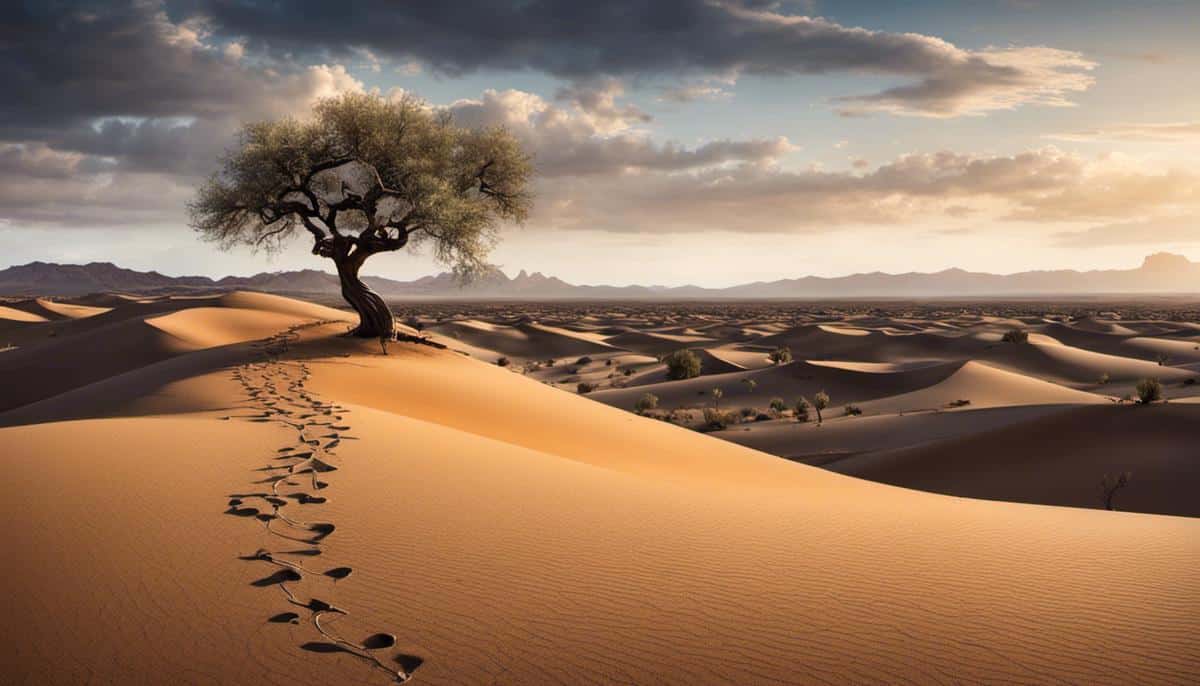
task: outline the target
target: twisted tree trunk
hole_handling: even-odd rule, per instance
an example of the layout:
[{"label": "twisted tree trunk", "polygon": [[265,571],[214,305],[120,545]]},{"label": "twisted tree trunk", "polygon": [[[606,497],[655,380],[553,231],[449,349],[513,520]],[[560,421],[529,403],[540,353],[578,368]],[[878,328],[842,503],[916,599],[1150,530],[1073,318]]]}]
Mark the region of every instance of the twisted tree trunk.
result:
[{"label": "twisted tree trunk", "polygon": [[395,325],[394,318],[385,301],[359,278],[358,274],[364,259],[353,255],[340,259],[334,259],[340,281],[342,294],[347,303],[358,313],[360,320],[359,325],[349,333],[353,336],[391,340],[395,337]]}]

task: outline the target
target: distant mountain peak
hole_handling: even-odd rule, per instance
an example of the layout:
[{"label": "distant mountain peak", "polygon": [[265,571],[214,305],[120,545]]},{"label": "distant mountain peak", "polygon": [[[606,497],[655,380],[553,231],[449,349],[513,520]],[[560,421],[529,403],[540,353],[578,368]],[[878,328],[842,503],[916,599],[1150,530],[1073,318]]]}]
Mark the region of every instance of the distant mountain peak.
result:
[{"label": "distant mountain peak", "polygon": [[[590,286],[570,284],[556,277],[522,269],[511,279],[499,267],[490,266],[474,280],[464,283],[449,271],[404,282],[370,275],[363,280],[382,295],[394,298],[487,298],[538,299],[601,298],[788,299],[889,298],[946,298],[1002,296],[1162,293],[1200,293],[1200,265],[1179,254],[1162,252],[1147,256],[1138,269],[1090,271],[1058,270],[999,275],[952,268],[933,273],[910,272],[894,275],[877,271],[838,277],[804,277],[755,282],[724,288],[641,286]],[[79,295],[95,292],[169,292],[222,289],[250,289],[270,292],[338,294],[341,285],[336,275],[315,269],[263,272],[247,277],[228,276],[218,280],[196,276],[169,277],[154,271],[140,272],[100,261],[78,266],[35,262],[0,270],[0,295]]]},{"label": "distant mountain peak", "polygon": [[1186,271],[1191,269],[1198,263],[1194,263],[1185,256],[1173,253],[1165,252],[1160,252],[1147,256],[1144,260],[1141,269],[1157,272],[1173,272]]}]

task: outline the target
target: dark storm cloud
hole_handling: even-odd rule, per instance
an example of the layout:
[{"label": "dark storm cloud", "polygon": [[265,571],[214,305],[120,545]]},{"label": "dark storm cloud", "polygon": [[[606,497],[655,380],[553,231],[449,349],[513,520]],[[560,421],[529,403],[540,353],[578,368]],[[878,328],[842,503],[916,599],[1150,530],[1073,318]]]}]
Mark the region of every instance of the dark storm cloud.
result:
[{"label": "dark storm cloud", "polygon": [[261,54],[312,53],[348,56],[355,48],[395,59],[418,59],[440,72],[453,75],[484,69],[532,70],[571,80],[694,74],[748,74],[781,75],[864,72],[911,78],[913,82],[877,93],[841,100],[843,111],[854,114],[875,111],[943,116],[1013,107],[1023,103],[1064,104],[1067,93],[1086,89],[1092,81],[1084,72],[1093,65],[1076,53],[1038,48],[1013,48],[983,52],[966,51],[938,38],[912,33],[891,33],[844,26],[828,20],[783,13],[775,3],[740,0],[615,0],[595,3],[570,0],[419,2],[400,3],[383,0],[356,1],[352,10],[325,0],[273,3],[238,0],[179,0],[171,5],[180,17],[202,17],[217,31],[244,40]]}]

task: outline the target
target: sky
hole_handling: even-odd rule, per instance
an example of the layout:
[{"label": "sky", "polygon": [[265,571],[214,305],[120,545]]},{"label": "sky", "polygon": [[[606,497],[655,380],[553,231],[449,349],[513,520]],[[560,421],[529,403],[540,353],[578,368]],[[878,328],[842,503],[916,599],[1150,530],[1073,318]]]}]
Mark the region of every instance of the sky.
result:
[{"label": "sky", "polygon": [[[360,1],[138,0],[127,2],[28,2],[9,10],[0,32],[0,76],[8,94],[0,108],[0,268],[35,260],[74,263],[107,260],[134,269],[215,276],[301,268],[332,269],[301,239],[277,255],[218,250],[190,230],[185,207],[245,123],[287,116],[305,117],[318,99],[349,91],[418,95],[465,127],[504,125],[535,158],[534,211],[522,226],[505,226],[490,260],[509,273],[538,271],[578,283],[720,286],[809,275],[966,269],[1003,273],[1033,269],[1134,267],[1149,253],[1166,250],[1200,260],[1200,49],[1200,1],[936,0],[910,2],[719,0],[562,0]],[[403,252],[374,256],[363,272],[408,280],[443,270],[428,254]]]}]

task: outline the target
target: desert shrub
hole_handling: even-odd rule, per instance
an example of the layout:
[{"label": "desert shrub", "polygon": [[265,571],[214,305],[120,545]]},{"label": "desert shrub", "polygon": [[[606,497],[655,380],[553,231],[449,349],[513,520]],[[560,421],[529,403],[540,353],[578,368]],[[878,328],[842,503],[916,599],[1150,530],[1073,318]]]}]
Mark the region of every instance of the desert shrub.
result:
[{"label": "desert shrub", "polygon": [[863,411],[857,405],[849,404],[844,407],[844,416],[859,416],[863,414]]},{"label": "desert shrub", "polygon": [[635,404],[635,411],[639,414],[644,414],[646,411],[656,409],[658,406],[659,398],[651,393],[645,393],[642,397],[637,400]]},{"label": "desert shrub", "polygon": [[747,387],[748,392],[753,392],[756,388],[758,384],[755,379],[748,378],[744,378],[740,381]]},{"label": "desert shrub", "polygon": [[1190,377],[1181,382],[1186,386],[1194,385],[1197,383],[1195,378],[1194,377]]},{"label": "desert shrub", "polygon": [[706,407],[703,412],[705,427],[709,430],[722,430],[737,422],[737,417],[732,413],[722,411],[716,408]]},{"label": "desert shrub", "polygon": [[593,361],[590,356],[582,356],[576,360],[574,364],[579,365],[585,365]]},{"label": "desert shrub", "polygon": [[631,368],[627,368],[622,371],[623,375],[627,377],[632,375],[635,371]]},{"label": "desert shrub", "polygon": [[496,360],[496,364],[501,367],[506,367],[510,366],[511,362],[506,356],[502,356]]},{"label": "desert shrub", "polygon": [[1128,471],[1120,474],[1115,477],[1105,474],[1101,482],[1102,496],[1103,503],[1106,509],[1111,511],[1116,510],[1112,500],[1118,490],[1128,485],[1132,478],[1133,473]]},{"label": "desert shrub", "polygon": [[785,364],[791,362],[793,358],[789,347],[784,346],[771,351],[768,356],[770,360],[773,364]]},{"label": "desert shrub", "polygon": [[818,425],[823,424],[822,410],[826,409],[829,405],[831,400],[829,395],[823,390],[814,395],[813,406],[817,413]]},{"label": "desert shrub", "polygon": [[1005,332],[1002,337],[1002,341],[1008,343],[1024,343],[1028,342],[1028,332],[1021,329],[1014,328]]},{"label": "desert shrub", "polygon": [[610,358],[605,360],[605,366],[612,366],[614,361]]},{"label": "desert shrub", "polygon": [[1156,361],[1159,366],[1165,366],[1171,361],[1171,356],[1167,353],[1160,353],[1156,355]]},{"label": "desert shrub", "polygon": [[1101,385],[1106,385],[1110,382],[1111,378],[1109,374],[1106,372],[1100,375],[1098,382]]},{"label": "desert shrub", "polygon": [[547,367],[554,367],[556,363],[555,359],[550,358],[552,359],[547,359],[544,364]]},{"label": "desert shrub", "polygon": [[577,385],[577,392],[580,394],[585,394],[589,393],[593,391],[597,388],[597,384],[588,382],[579,382]]},{"label": "desert shrub", "polygon": [[714,402],[714,407],[719,409],[719,403],[723,395],[723,390],[720,388],[712,388],[712,395]]},{"label": "desert shrub", "polygon": [[701,362],[699,357],[689,349],[681,349],[664,356],[663,361],[667,367],[669,379],[676,380],[692,378],[699,376],[701,369]]},{"label": "desert shrub", "polygon": [[772,416],[766,413],[759,413],[754,417],[754,421],[758,422],[763,421],[767,421],[773,418]]},{"label": "desert shrub", "polygon": [[1138,382],[1135,388],[1139,404],[1149,404],[1162,399],[1162,394],[1163,388],[1161,382],[1155,378],[1145,378]]},{"label": "desert shrub", "polygon": [[747,419],[756,417],[758,415],[758,411],[752,407],[744,407],[740,409],[740,413],[742,417]]},{"label": "desert shrub", "polygon": [[967,399],[959,399],[948,403],[948,407],[955,408],[970,405],[971,401]]},{"label": "desert shrub", "polygon": [[782,415],[782,413],[788,408],[785,402],[782,398],[774,397],[769,401],[769,411],[776,416]]},{"label": "desert shrub", "polygon": [[798,422],[805,422],[809,421],[809,413],[811,406],[807,398],[802,397],[797,400],[795,407],[795,416]]}]

